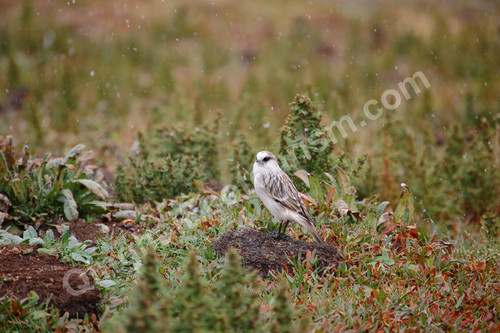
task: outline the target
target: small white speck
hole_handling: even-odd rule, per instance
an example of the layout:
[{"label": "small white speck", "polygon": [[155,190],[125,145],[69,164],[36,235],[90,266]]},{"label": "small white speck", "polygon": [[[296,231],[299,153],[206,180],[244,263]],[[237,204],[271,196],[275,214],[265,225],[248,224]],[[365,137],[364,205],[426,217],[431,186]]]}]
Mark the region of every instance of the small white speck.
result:
[{"label": "small white speck", "polygon": [[90,76],[93,77],[95,76],[95,71],[93,70],[90,71]]}]

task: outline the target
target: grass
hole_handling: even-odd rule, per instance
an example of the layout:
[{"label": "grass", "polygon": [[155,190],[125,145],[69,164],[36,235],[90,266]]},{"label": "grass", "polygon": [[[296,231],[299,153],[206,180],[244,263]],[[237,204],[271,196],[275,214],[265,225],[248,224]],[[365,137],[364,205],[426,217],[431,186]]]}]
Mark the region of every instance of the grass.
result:
[{"label": "grass", "polygon": [[[321,276],[313,269],[314,257],[310,262],[296,262],[293,270],[275,274],[257,282],[265,291],[261,294],[263,303],[274,298],[274,286],[285,282],[288,286],[290,300],[299,315],[309,319],[313,328],[327,331],[352,329],[373,330],[377,329],[396,330],[404,329],[427,330],[494,330],[498,327],[499,277],[497,268],[500,252],[498,241],[475,240],[464,235],[461,239],[450,240],[430,231],[430,223],[422,222],[404,224],[393,219],[383,224],[378,223],[377,202],[371,202],[360,209],[363,219],[353,220],[338,213],[336,208],[329,208],[318,221],[318,229],[328,241],[336,240],[347,260],[334,275]],[[190,250],[196,251],[201,275],[208,285],[219,279],[223,260],[216,257],[212,249],[213,242],[224,233],[236,226],[244,226],[250,223],[267,231],[276,228],[255,198],[228,205],[221,199],[202,194],[194,194],[177,200],[176,207],[189,206],[182,220],[177,219],[178,211],[160,212],[153,209],[162,221],[136,237],[129,234],[111,235],[98,241],[96,253],[87,268],[98,282],[111,279],[114,283],[103,289],[104,294],[102,322],[121,309],[130,291],[140,277],[143,258],[148,248],[153,248],[160,261],[156,267],[169,289],[180,288],[179,277],[184,271],[183,264]],[[294,227],[289,231],[294,238],[301,234],[300,228]],[[240,218],[243,206],[245,219]],[[198,201],[196,206],[187,204]]]},{"label": "grass", "polygon": [[[365,119],[363,104],[371,99],[379,101],[386,89],[398,89],[398,83],[420,70],[432,86],[402,102],[396,110],[385,108],[382,116],[354,132],[348,130],[345,138],[335,131],[334,161],[328,164],[337,186],[332,198],[320,182],[312,180],[308,191],[315,201],[310,207],[324,238],[339,245],[347,261],[334,276],[318,276],[310,263],[295,263],[295,269],[258,281],[263,290],[261,311],[272,311],[275,285],[289,284],[289,299],[300,317],[305,316],[316,331],[371,330],[446,331],[499,330],[500,292],[498,269],[500,221],[498,212],[500,147],[498,32],[498,5],[483,0],[476,3],[386,2],[376,7],[366,3],[335,3],[320,1],[298,3],[257,1],[252,3],[163,1],[117,3],[96,1],[42,4],[29,0],[4,2],[0,7],[0,135],[13,135],[16,152],[28,144],[31,157],[50,152],[59,157],[81,142],[94,151],[98,168],[111,175],[136,155],[134,147],[144,146],[161,125],[171,128],[187,127],[186,133],[198,133],[196,128],[219,120],[216,142],[217,181],[226,184],[252,167],[246,155],[263,148],[279,152],[279,133],[289,113],[289,104],[296,94],[310,94],[321,113],[324,128],[347,114],[357,126]],[[74,322],[29,300],[10,328],[45,331],[62,327],[86,331],[102,328],[111,316],[124,311],[131,288],[141,279],[140,268],[147,249],[153,248],[160,260],[158,271],[171,289],[181,288],[179,280],[189,250],[196,250],[201,276],[210,284],[219,278],[223,263],[212,250],[213,241],[234,227],[248,225],[268,231],[277,228],[255,194],[238,188],[228,195],[213,197],[189,182],[190,193],[140,206],[141,213],[158,216],[160,223],[149,223],[142,234],[114,234],[99,240],[94,256],[86,266],[97,282],[112,280],[115,284],[105,283],[102,318]],[[408,185],[415,203],[400,204],[401,182]],[[341,167],[349,176],[355,193],[346,189],[334,166]],[[352,213],[343,215],[334,203],[344,199]],[[328,180],[317,170],[311,177]],[[297,238],[301,231],[295,227],[289,232]],[[49,207],[49,215],[61,208]]]}]

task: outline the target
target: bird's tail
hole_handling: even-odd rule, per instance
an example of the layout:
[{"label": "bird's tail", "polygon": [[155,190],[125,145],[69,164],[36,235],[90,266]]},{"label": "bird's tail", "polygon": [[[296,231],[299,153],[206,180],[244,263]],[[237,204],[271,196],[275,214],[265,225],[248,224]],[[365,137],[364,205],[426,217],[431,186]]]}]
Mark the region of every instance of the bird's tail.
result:
[{"label": "bird's tail", "polygon": [[309,230],[309,231],[312,235],[316,243],[323,244],[324,242],[324,241],[319,234],[312,225],[310,229]]},{"label": "bird's tail", "polygon": [[322,244],[324,241],[316,230],[314,226],[314,222],[310,216],[309,217],[308,219],[304,219],[302,224],[301,222],[301,224],[313,237],[316,243]]}]

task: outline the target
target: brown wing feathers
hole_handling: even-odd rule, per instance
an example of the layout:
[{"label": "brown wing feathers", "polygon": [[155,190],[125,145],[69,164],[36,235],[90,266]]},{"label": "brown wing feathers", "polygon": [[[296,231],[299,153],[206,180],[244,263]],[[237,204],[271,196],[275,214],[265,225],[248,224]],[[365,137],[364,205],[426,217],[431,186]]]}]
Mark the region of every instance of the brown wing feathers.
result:
[{"label": "brown wing feathers", "polygon": [[280,175],[269,174],[267,177],[264,177],[265,187],[269,190],[269,194],[273,197],[274,201],[279,203],[285,207],[301,215],[309,221],[315,223],[305,209],[305,207],[299,194],[290,178],[284,173]]}]

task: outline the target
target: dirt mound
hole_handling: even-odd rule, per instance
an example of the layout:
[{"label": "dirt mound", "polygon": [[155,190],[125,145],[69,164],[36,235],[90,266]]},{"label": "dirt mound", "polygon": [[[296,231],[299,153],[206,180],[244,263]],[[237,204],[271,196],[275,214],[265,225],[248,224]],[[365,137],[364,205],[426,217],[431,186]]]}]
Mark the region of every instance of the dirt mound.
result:
[{"label": "dirt mound", "polygon": [[276,239],[269,234],[249,228],[238,228],[227,233],[220,237],[215,243],[214,247],[219,256],[223,256],[229,248],[234,248],[239,250],[244,262],[245,266],[258,270],[261,276],[265,276],[271,271],[280,271],[284,269],[291,270],[291,264],[289,259],[295,260],[298,259],[300,251],[302,261],[305,260],[306,253],[316,251],[316,255],[318,259],[316,267],[323,270],[333,269],[334,271],[344,260],[337,248],[331,244],[320,244],[295,240],[286,235]]},{"label": "dirt mound", "polygon": [[[100,291],[93,287],[93,278],[88,274],[81,274],[85,272],[77,267],[73,267],[61,262],[57,257],[37,252],[36,248],[26,245],[9,245],[0,248],[0,297],[4,296],[22,298],[26,297],[31,290],[35,291],[40,298],[40,302],[45,301],[47,297],[51,295],[50,304],[58,308],[61,314],[67,312],[73,317],[77,316],[81,318],[87,313],[96,313],[97,307],[101,297]],[[87,286],[84,290],[81,286]]]}]

